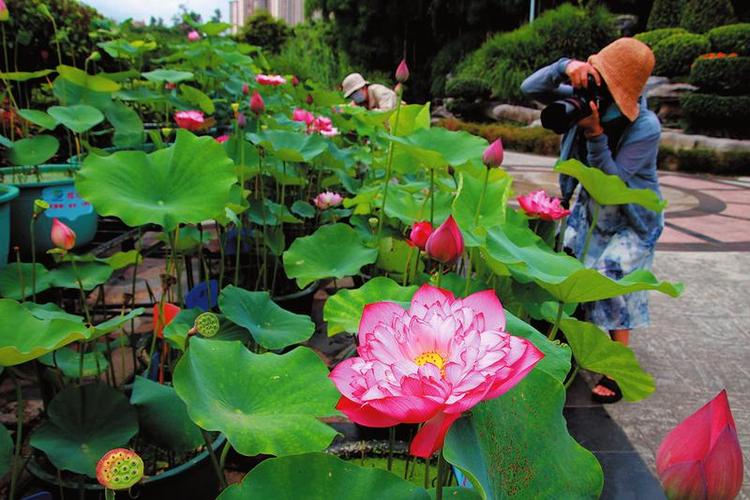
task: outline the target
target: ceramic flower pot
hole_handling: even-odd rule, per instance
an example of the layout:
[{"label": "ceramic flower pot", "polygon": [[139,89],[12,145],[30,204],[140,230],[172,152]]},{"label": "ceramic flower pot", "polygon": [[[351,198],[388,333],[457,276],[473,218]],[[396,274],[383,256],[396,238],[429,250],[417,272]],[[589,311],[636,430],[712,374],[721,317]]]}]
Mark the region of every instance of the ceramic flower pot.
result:
[{"label": "ceramic flower pot", "polygon": [[0,267],[7,264],[10,247],[11,219],[11,202],[19,196],[19,190],[15,186],[9,185],[4,185],[0,184]]},{"label": "ceramic flower pot", "polygon": [[30,222],[32,218],[34,203],[37,198],[47,202],[51,207],[35,222],[34,233],[36,250],[39,255],[54,247],[50,235],[53,219],[57,218],[76,232],[76,248],[80,248],[92,241],[97,229],[97,215],[92,206],[80,198],[74,186],[74,174],[78,167],[73,165],[44,165],[36,167],[9,167],[0,169],[0,182],[17,187],[20,194],[10,204],[13,216],[11,220],[11,245],[19,247],[24,254],[31,254],[31,233]]}]

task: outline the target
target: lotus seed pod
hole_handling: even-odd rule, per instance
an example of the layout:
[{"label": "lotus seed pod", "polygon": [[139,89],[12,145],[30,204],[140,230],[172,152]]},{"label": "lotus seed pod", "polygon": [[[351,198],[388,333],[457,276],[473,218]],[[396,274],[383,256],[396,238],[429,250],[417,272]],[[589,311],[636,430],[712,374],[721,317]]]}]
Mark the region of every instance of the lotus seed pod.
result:
[{"label": "lotus seed pod", "polygon": [[216,314],[209,312],[204,312],[197,317],[195,321],[194,326],[198,333],[205,337],[213,337],[220,331],[220,324],[218,316]]},{"label": "lotus seed pod", "polygon": [[139,482],[143,476],[144,472],[144,464],[142,459],[135,451],[123,448],[116,448],[104,454],[97,464],[96,471],[96,476],[99,483],[106,488],[113,490],[122,490],[130,488]]}]

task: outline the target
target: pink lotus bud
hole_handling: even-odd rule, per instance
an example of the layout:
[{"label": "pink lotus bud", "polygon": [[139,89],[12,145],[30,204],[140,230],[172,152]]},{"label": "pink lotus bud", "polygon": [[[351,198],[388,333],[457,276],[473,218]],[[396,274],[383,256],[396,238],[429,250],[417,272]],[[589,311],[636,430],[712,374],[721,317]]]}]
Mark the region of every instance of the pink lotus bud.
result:
[{"label": "pink lotus bud", "polygon": [[497,167],[501,167],[504,157],[504,151],[502,141],[498,138],[487,147],[484,152],[482,156],[482,161],[488,168]]},{"label": "pink lotus bud", "polygon": [[460,230],[451,214],[448,219],[435,230],[429,237],[426,243],[426,252],[432,258],[444,264],[451,264],[457,260],[462,254],[464,250],[464,241]]},{"label": "pink lotus bud", "polygon": [[200,40],[201,37],[198,31],[194,30],[193,30],[188,33],[187,37],[188,41],[193,42]]},{"label": "pink lotus bud", "polygon": [[301,83],[300,82],[299,78],[295,75],[293,75],[291,79],[291,81],[292,85],[296,87],[297,86]]},{"label": "pink lotus bud", "polygon": [[222,144],[226,142],[230,139],[230,136],[226,134],[220,136],[215,138],[216,142]]},{"label": "pink lotus bud", "polygon": [[656,469],[668,498],[732,499],[738,495],[743,481],[743,457],[726,392],[722,390],[716,397],[670,431],[661,443],[656,455]]},{"label": "pink lotus bud", "polygon": [[244,128],[247,124],[247,119],[244,113],[238,113],[237,116],[237,124],[239,128]]},{"label": "pink lotus bud", "polygon": [[265,109],[265,104],[260,94],[256,91],[254,91],[250,101],[250,107],[251,111],[257,115],[261,114]]},{"label": "pink lotus bud", "polygon": [[434,229],[429,221],[422,221],[420,222],[416,222],[412,227],[409,238],[410,242],[421,250],[425,250],[427,242]]},{"label": "pink lotus bud", "polygon": [[306,103],[309,105],[312,105],[314,101],[313,96],[310,94],[309,93],[306,99]]},{"label": "pink lotus bud", "polygon": [[103,455],[96,465],[96,476],[99,483],[106,488],[110,490],[122,490],[129,489],[140,481],[144,474],[144,464],[142,459],[135,451],[123,448],[118,448],[110,451]]},{"label": "pink lotus bud", "polygon": [[4,0],[0,0],[0,22],[4,22],[9,20],[10,16],[9,15],[9,10]]},{"label": "pink lotus bud", "polygon": [[409,77],[409,69],[404,58],[400,63],[395,73],[395,78],[399,83],[403,83],[407,81]]},{"label": "pink lotus bud", "polygon": [[529,217],[550,221],[558,220],[570,214],[570,211],[562,207],[560,199],[548,196],[544,190],[538,190],[525,195],[517,197],[520,206]]},{"label": "pink lotus bud", "polygon": [[187,130],[194,131],[198,130],[203,127],[205,120],[203,112],[195,110],[190,110],[186,111],[179,111],[174,114],[175,121],[179,127]]},{"label": "pink lotus bud", "polygon": [[69,227],[54,217],[52,224],[51,233],[50,235],[52,243],[58,248],[66,251],[70,250],[75,246],[76,238],[75,232]]},{"label": "pink lotus bud", "polygon": [[177,88],[176,84],[172,82],[166,82],[164,86],[165,89],[168,90],[173,90]]},{"label": "pink lotus bud", "polygon": [[245,82],[242,86],[242,92],[244,95],[248,95],[249,93],[249,85],[246,83]]},{"label": "pink lotus bud", "polygon": [[324,210],[328,208],[337,206],[341,204],[343,200],[343,197],[337,193],[333,192],[326,191],[319,194],[313,201],[316,206],[321,210]]}]

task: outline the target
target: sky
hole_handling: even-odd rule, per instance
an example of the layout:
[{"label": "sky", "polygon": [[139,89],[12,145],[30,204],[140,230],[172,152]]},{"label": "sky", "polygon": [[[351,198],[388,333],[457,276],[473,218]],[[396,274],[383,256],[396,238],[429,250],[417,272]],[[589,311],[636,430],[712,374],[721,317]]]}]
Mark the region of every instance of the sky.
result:
[{"label": "sky", "polygon": [[179,4],[185,4],[188,8],[201,14],[205,22],[211,17],[215,9],[219,8],[222,12],[222,20],[228,22],[228,0],[82,0],[82,2],[95,8],[107,17],[120,21],[131,17],[137,21],[148,21],[151,16],[157,18],[161,17],[170,25],[172,16],[179,11]]}]

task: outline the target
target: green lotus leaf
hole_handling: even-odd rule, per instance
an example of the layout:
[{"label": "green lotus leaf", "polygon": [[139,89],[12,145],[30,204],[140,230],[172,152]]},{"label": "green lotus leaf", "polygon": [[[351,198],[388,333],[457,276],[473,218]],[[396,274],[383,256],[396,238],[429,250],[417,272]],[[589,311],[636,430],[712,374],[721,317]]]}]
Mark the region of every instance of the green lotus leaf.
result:
[{"label": "green lotus leaf", "polygon": [[288,277],[296,280],[299,288],[303,288],[316,280],[326,278],[341,278],[357,274],[364,265],[375,263],[378,253],[377,249],[366,247],[361,241],[355,230],[345,224],[340,223],[321,227],[316,232],[309,236],[296,239],[283,255],[284,268]]},{"label": "green lotus leaf", "polygon": [[387,274],[401,280],[407,272],[414,272],[415,268],[417,273],[424,271],[424,263],[417,248],[410,245],[404,240],[390,237],[382,237],[378,244],[378,258],[375,265]]},{"label": "green lotus leaf", "polygon": [[[451,487],[443,487],[443,498],[447,500],[482,500],[480,493],[473,489],[460,487]],[[429,495],[432,500],[436,499],[436,488],[427,489]]]},{"label": "green lotus leaf", "polygon": [[396,143],[396,150],[403,150],[419,163],[426,167],[433,168],[447,167],[447,165],[458,166],[471,160],[480,158],[488,144],[486,140],[463,131],[454,132],[441,127],[436,127],[427,129],[418,129],[413,134],[403,137],[389,136],[390,140]]},{"label": "green lotus leaf", "polygon": [[192,72],[167,69],[158,69],[153,71],[142,73],[143,77],[150,81],[160,83],[166,82],[175,83],[180,83],[180,82],[193,79],[194,75]]},{"label": "green lotus leaf", "polygon": [[[402,105],[397,113],[391,114],[389,118],[390,128],[395,136],[406,136],[420,129],[429,129],[431,124],[430,104],[429,102],[423,105],[414,104],[406,105]],[[396,118],[398,115],[398,122],[396,125]]]},{"label": "green lotus leaf", "polygon": [[0,477],[4,476],[10,469],[12,465],[14,448],[14,444],[10,434],[6,427],[0,424]]},{"label": "green lotus leaf", "polygon": [[455,422],[446,437],[444,453],[447,460],[461,469],[485,499],[520,498],[559,498],[562,491],[567,498],[598,498],[603,488],[603,471],[593,454],[578,444],[569,434],[562,412],[565,399],[565,390],[560,382],[544,371],[535,368],[510,391],[498,398],[483,402],[473,408],[470,417],[463,417]]},{"label": "green lotus leaf", "polygon": [[[251,498],[282,500],[325,500],[342,499],[373,500],[426,500],[430,498],[426,490],[385,470],[359,466],[352,462],[348,462],[334,456],[322,453],[311,453],[300,455],[270,459],[262,462],[244,477],[241,483],[230,486],[216,500],[243,500]],[[461,498],[445,494],[444,499]]]},{"label": "green lotus leaf", "polygon": [[324,319],[327,323],[327,329],[329,337],[342,332],[357,333],[363,310],[367,304],[386,301],[400,303],[404,308],[408,308],[411,298],[417,289],[417,285],[405,287],[401,286],[392,279],[384,277],[376,277],[366,282],[362,287],[355,289],[342,289],[338,291],[325,302],[324,309]]},{"label": "green lotus leaf", "polygon": [[501,169],[488,169],[482,165],[477,171],[470,173],[466,171],[460,173],[458,193],[453,202],[452,213],[457,223],[467,237],[465,239],[466,246],[471,247],[479,246],[481,242],[476,240],[473,236],[478,228],[486,229],[504,222],[507,203],[511,190],[512,177]]},{"label": "green lotus leaf", "polygon": [[308,162],[316,157],[328,149],[328,141],[319,134],[306,134],[298,132],[281,130],[267,130],[251,137],[253,142],[260,145],[272,152],[275,157],[282,161],[293,162]]},{"label": "green lotus leaf", "polygon": [[279,456],[322,450],[330,444],[337,432],[317,419],[336,414],[335,407],[339,397],[338,391],[328,378],[328,368],[313,351],[300,347],[284,355],[252,353],[239,342],[228,342],[196,338],[191,339],[189,348],[177,364],[173,380],[178,395],[187,405],[190,418],[203,429],[222,432],[236,451],[244,455],[269,454]]},{"label": "green lotus leaf", "polygon": [[78,279],[80,279],[84,290],[91,290],[96,287],[107,282],[113,273],[114,269],[107,264],[99,262],[85,262],[76,264],[75,269],[72,264],[63,264],[49,272],[48,279],[51,287],[67,288],[71,288],[75,289],[79,288]]},{"label": "green lotus leaf", "polygon": [[305,201],[301,200],[297,200],[292,204],[291,208],[291,212],[301,217],[308,218],[314,217],[315,213],[315,208],[309,203]]},{"label": "green lotus leaf", "polygon": [[550,342],[547,337],[506,309],[505,311],[506,321],[506,330],[513,335],[526,338],[530,341],[544,354],[544,358],[537,363],[534,370],[542,371],[548,374],[560,383],[564,381],[570,370],[571,351],[569,347],[558,342]]},{"label": "green lotus leaf", "polygon": [[95,477],[96,465],[102,455],[114,448],[125,446],[138,431],[138,423],[136,411],[122,393],[102,382],[83,386],[69,386],[57,394],[48,407],[48,421],[41,425],[31,436],[30,445],[44,452],[56,468]]},{"label": "green lotus leaf", "polygon": [[125,314],[118,315],[108,320],[91,327],[91,332],[88,339],[95,339],[107,334],[111,333],[119,329],[128,322],[144,313],[144,308],[137,308]]},{"label": "green lotus leaf", "polygon": [[78,86],[83,87],[94,92],[109,93],[115,92],[120,89],[119,84],[103,76],[95,75],[91,75],[79,69],[69,66],[61,65],[57,67],[58,74],[66,80]]},{"label": "green lotus leaf", "polygon": [[80,358],[80,353],[68,347],[64,347],[53,352],[47,353],[38,359],[44,365],[60,369],[65,376],[72,378],[97,376],[102,373],[105,373],[109,366],[107,359],[101,352],[96,351],[85,353],[83,357],[83,370],[81,373]]},{"label": "green lotus leaf", "polygon": [[58,123],[56,119],[43,111],[31,109],[19,109],[18,114],[24,119],[48,130],[52,130],[57,127]]},{"label": "green lotus leaf", "polygon": [[[195,309],[183,309],[164,329],[164,336],[171,345],[177,349],[184,350],[188,332],[194,325],[196,318],[203,312],[201,309],[193,308]],[[211,338],[215,340],[229,341],[238,340],[246,344],[251,338],[247,329],[237,325],[221,315],[219,333]]]},{"label": "green lotus leaf", "polygon": [[84,104],[77,104],[69,106],[55,106],[48,108],[47,112],[52,117],[67,128],[77,133],[83,133],[89,130],[104,120],[104,115],[97,108]]},{"label": "green lotus leaf", "polygon": [[143,123],[137,112],[130,107],[118,101],[114,101],[105,111],[106,118],[115,130],[113,138],[113,144],[117,147],[124,148],[140,146],[144,141],[145,136]]},{"label": "green lotus leaf", "polygon": [[76,188],[82,197],[93,204],[100,215],[115,215],[132,227],[150,223],[160,224],[166,232],[173,230],[181,223],[197,223],[222,213],[226,204],[230,201],[230,189],[237,181],[232,161],[227,157],[221,145],[209,137],[197,137],[186,130],[178,130],[175,145],[149,154],[138,151],[128,151],[118,152],[106,157],[88,156],[76,178]]},{"label": "green lotus leaf", "polygon": [[294,313],[285,310],[272,301],[268,292],[255,292],[229,285],[222,290],[218,299],[220,309],[227,319],[248,330],[257,343],[270,350],[281,349],[308,340],[315,331],[315,325],[308,316]]},{"label": "green lotus leaf", "polygon": [[181,97],[191,104],[197,106],[206,113],[211,114],[215,112],[215,107],[211,98],[199,89],[185,84],[180,85]]},{"label": "green lotus leaf", "polygon": [[622,391],[624,399],[632,402],[641,400],[652,394],[656,390],[654,378],[641,368],[633,351],[624,345],[611,339],[609,335],[593,324],[570,318],[561,320],[560,327],[571,347],[576,360],[582,368],[598,373],[602,373],[617,381]]},{"label": "green lotus leaf", "polygon": [[[420,221],[429,221],[432,212],[430,204],[434,202],[435,204],[433,216],[435,221],[441,221],[446,219],[451,212],[451,203],[453,200],[453,194],[441,191],[437,191],[432,199],[429,195],[421,191],[413,192],[403,187],[392,186],[389,193],[385,210],[387,216],[398,219],[406,225],[411,225],[415,222]],[[383,200],[378,200],[379,204]]]},{"label": "green lotus leaf", "polygon": [[53,70],[47,69],[33,72],[0,72],[0,79],[4,80],[15,81],[27,81],[32,79],[41,78],[53,73]]},{"label": "green lotus leaf", "polygon": [[8,158],[14,165],[38,165],[44,163],[55,155],[59,148],[59,142],[57,138],[49,135],[39,135],[30,138],[22,139],[14,142],[8,154]]},{"label": "green lotus leaf", "polygon": [[611,205],[636,204],[657,212],[662,212],[667,205],[667,201],[662,199],[653,191],[649,189],[631,189],[618,175],[609,175],[597,168],[587,166],[575,159],[558,162],[555,168],[556,171],[576,178],[591,196],[595,200],[601,205]]},{"label": "green lotus leaf", "polygon": [[185,403],[178,397],[173,387],[158,383],[136,375],[130,400],[137,410],[141,432],[148,436],[149,441],[163,448],[178,452],[188,452],[193,450],[203,443],[203,437],[200,429],[190,420]]},{"label": "green lotus leaf", "polygon": [[59,102],[65,105],[90,105],[100,110],[106,109],[112,103],[112,92],[95,91],[84,86],[78,85],[67,79],[59,75],[53,82],[53,93],[58,98]]}]

